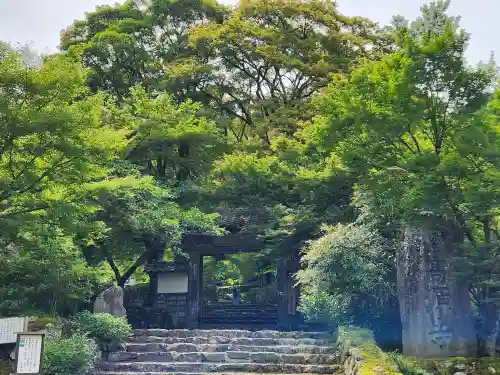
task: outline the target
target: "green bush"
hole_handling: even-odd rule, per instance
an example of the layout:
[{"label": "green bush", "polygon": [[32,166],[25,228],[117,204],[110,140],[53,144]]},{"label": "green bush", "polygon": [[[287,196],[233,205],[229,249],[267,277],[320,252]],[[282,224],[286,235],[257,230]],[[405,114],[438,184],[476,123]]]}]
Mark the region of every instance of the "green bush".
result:
[{"label": "green bush", "polygon": [[92,366],[99,358],[99,351],[94,341],[90,339],[82,333],[75,333],[72,337],[68,338],[57,337],[47,341],[44,352],[43,375],[76,375],[83,374],[89,371]]},{"label": "green bush", "polygon": [[323,324],[328,326],[331,328],[336,328],[345,321],[345,316],[346,308],[345,303],[326,292],[317,290],[307,291],[301,294],[300,304],[298,310],[304,314],[305,319],[308,323]]},{"label": "green bush", "polygon": [[128,323],[125,318],[116,317],[105,313],[93,314],[89,312],[84,312],[77,315],[77,325],[78,329],[92,338],[98,343],[103,351],[111,351],[118,347],[121,344],[126,342],[132,335],[132,328]]}]

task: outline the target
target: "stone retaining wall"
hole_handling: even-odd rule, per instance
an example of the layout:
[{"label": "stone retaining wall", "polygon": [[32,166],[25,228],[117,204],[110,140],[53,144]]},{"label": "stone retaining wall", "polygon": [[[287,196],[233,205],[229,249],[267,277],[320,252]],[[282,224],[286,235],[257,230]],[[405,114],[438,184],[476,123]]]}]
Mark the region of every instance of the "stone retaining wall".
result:
[{"label": "stone retaining wall", "polygon": [[339,350],[341,354],[341,364],[344,375],[402,375],[398,370],[396,365],[390,359],[387,354],[382,351],[376,344],[371,333],[367,330],[352,327],[352,328],[345,328],[341,329],[339,341]]},{"label": "stone retaining wall", "polygon": [[363,363],[363,357],[356,348],[349,349],[347,354],[344,358],[342,365],[344,371],[344,375],[360,375],[361,370]]}]

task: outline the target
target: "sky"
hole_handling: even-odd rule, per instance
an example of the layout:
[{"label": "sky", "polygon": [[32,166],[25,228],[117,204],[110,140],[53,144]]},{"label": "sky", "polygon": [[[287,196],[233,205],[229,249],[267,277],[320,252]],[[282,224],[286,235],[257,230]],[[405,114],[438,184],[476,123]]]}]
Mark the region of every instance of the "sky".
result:
[{"label": "sky", "polygon": [[[105,0],[0,0],[0,40],[12,43],[31,43],[33,48],[41,52],[56,52],[59,41],[60,31],[66,28],[76,19],[82,19],[85,13],[94,10],[96,5],[106,4],[114,4],[116,0],[109,1]],[[472,36],[467,56],[470,63],[475,64],[480,61],[487,61],[493,51],[498,63],[500,59],[500,40],[494,31],[496,22],[500,19],[500,0],[452,0],[450,14],[462,16],[462,25]],[[361,16],[369,18],[378,22],[382,25],[389,23],[393,15],[399,14],[411,20],[415,19],[419,14],[419,9],[428,0],[336,0],[340,10],[344,14],[350,16]],[[226,3],[235,0],[225,0]]]}]

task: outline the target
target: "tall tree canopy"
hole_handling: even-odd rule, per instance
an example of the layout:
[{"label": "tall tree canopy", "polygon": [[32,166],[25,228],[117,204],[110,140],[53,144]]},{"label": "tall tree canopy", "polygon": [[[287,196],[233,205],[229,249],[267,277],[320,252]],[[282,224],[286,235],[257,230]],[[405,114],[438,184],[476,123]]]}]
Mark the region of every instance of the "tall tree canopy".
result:
[{"label": "tall tree canopy", "polygon": [[[469,36],[460,29],[456,19],[446,16],[447,3],[439,2],[423,8],[423,17],[410,27],[400,23],[397,28],[401,50],[376,62],[369,62],[354,70],[351,75],[337,75],[327,90],[316,99],[316,107],[324,114],[314,123],[312,131],[319,145],[335,152],[358,177],[359,185],[371,192],[376,209],[400,223],[405,240],[398,258],[398,279],[403,325],[403,343],[407,353],[429,356],[442,351],[431,343],[433,339],[452,353],[471,353],[472,331],[472,313],[468,299],[469,289],[467,279],[450,275],[449,257],[461,252],[465,244],[476,246],[483,236],[474,229],[486,224],[486,233],[491,230],[491,217],[497,209],[498,196],[494,181],[498,175],[497,115],[494,110],[498,95],[490,93],[496,71],[490,66],[474,69],[467,66],[463,56]],[[429,319],[420,326],[416,318],[425,299],[433,301],[438,312],[428,312]],[[438,341],[433,333],[425,334],[416,339],[414,335],[423,331],[440,331]],[[414,274],[414,266],[429,270],[421,274]],[[434,328],[433,315],[437,314],[441,322]],[[431,272],[440,277],[431,279]],[[418,250],[425,249],[425,256]]]}]

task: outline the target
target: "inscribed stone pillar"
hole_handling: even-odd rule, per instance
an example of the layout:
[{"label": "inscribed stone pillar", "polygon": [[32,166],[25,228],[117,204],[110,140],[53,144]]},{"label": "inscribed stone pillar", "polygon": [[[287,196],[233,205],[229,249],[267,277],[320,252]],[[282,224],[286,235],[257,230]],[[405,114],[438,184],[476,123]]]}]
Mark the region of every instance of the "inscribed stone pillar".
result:
[{"label": "inscribed stone pillar", "polygon": [[404,245],[398,255],[397,262],[397,278],[401,317],[403,332],[403,353],[410,356],[423,357],[450,357],[461,356],[465,357],[474,355],[475,343],[475,334],[467,282],[454,279],[450,272],[450,260],[452,249],[458,244],[452,233],[432,232],[423,229],[407,228],[405,232]]}]

